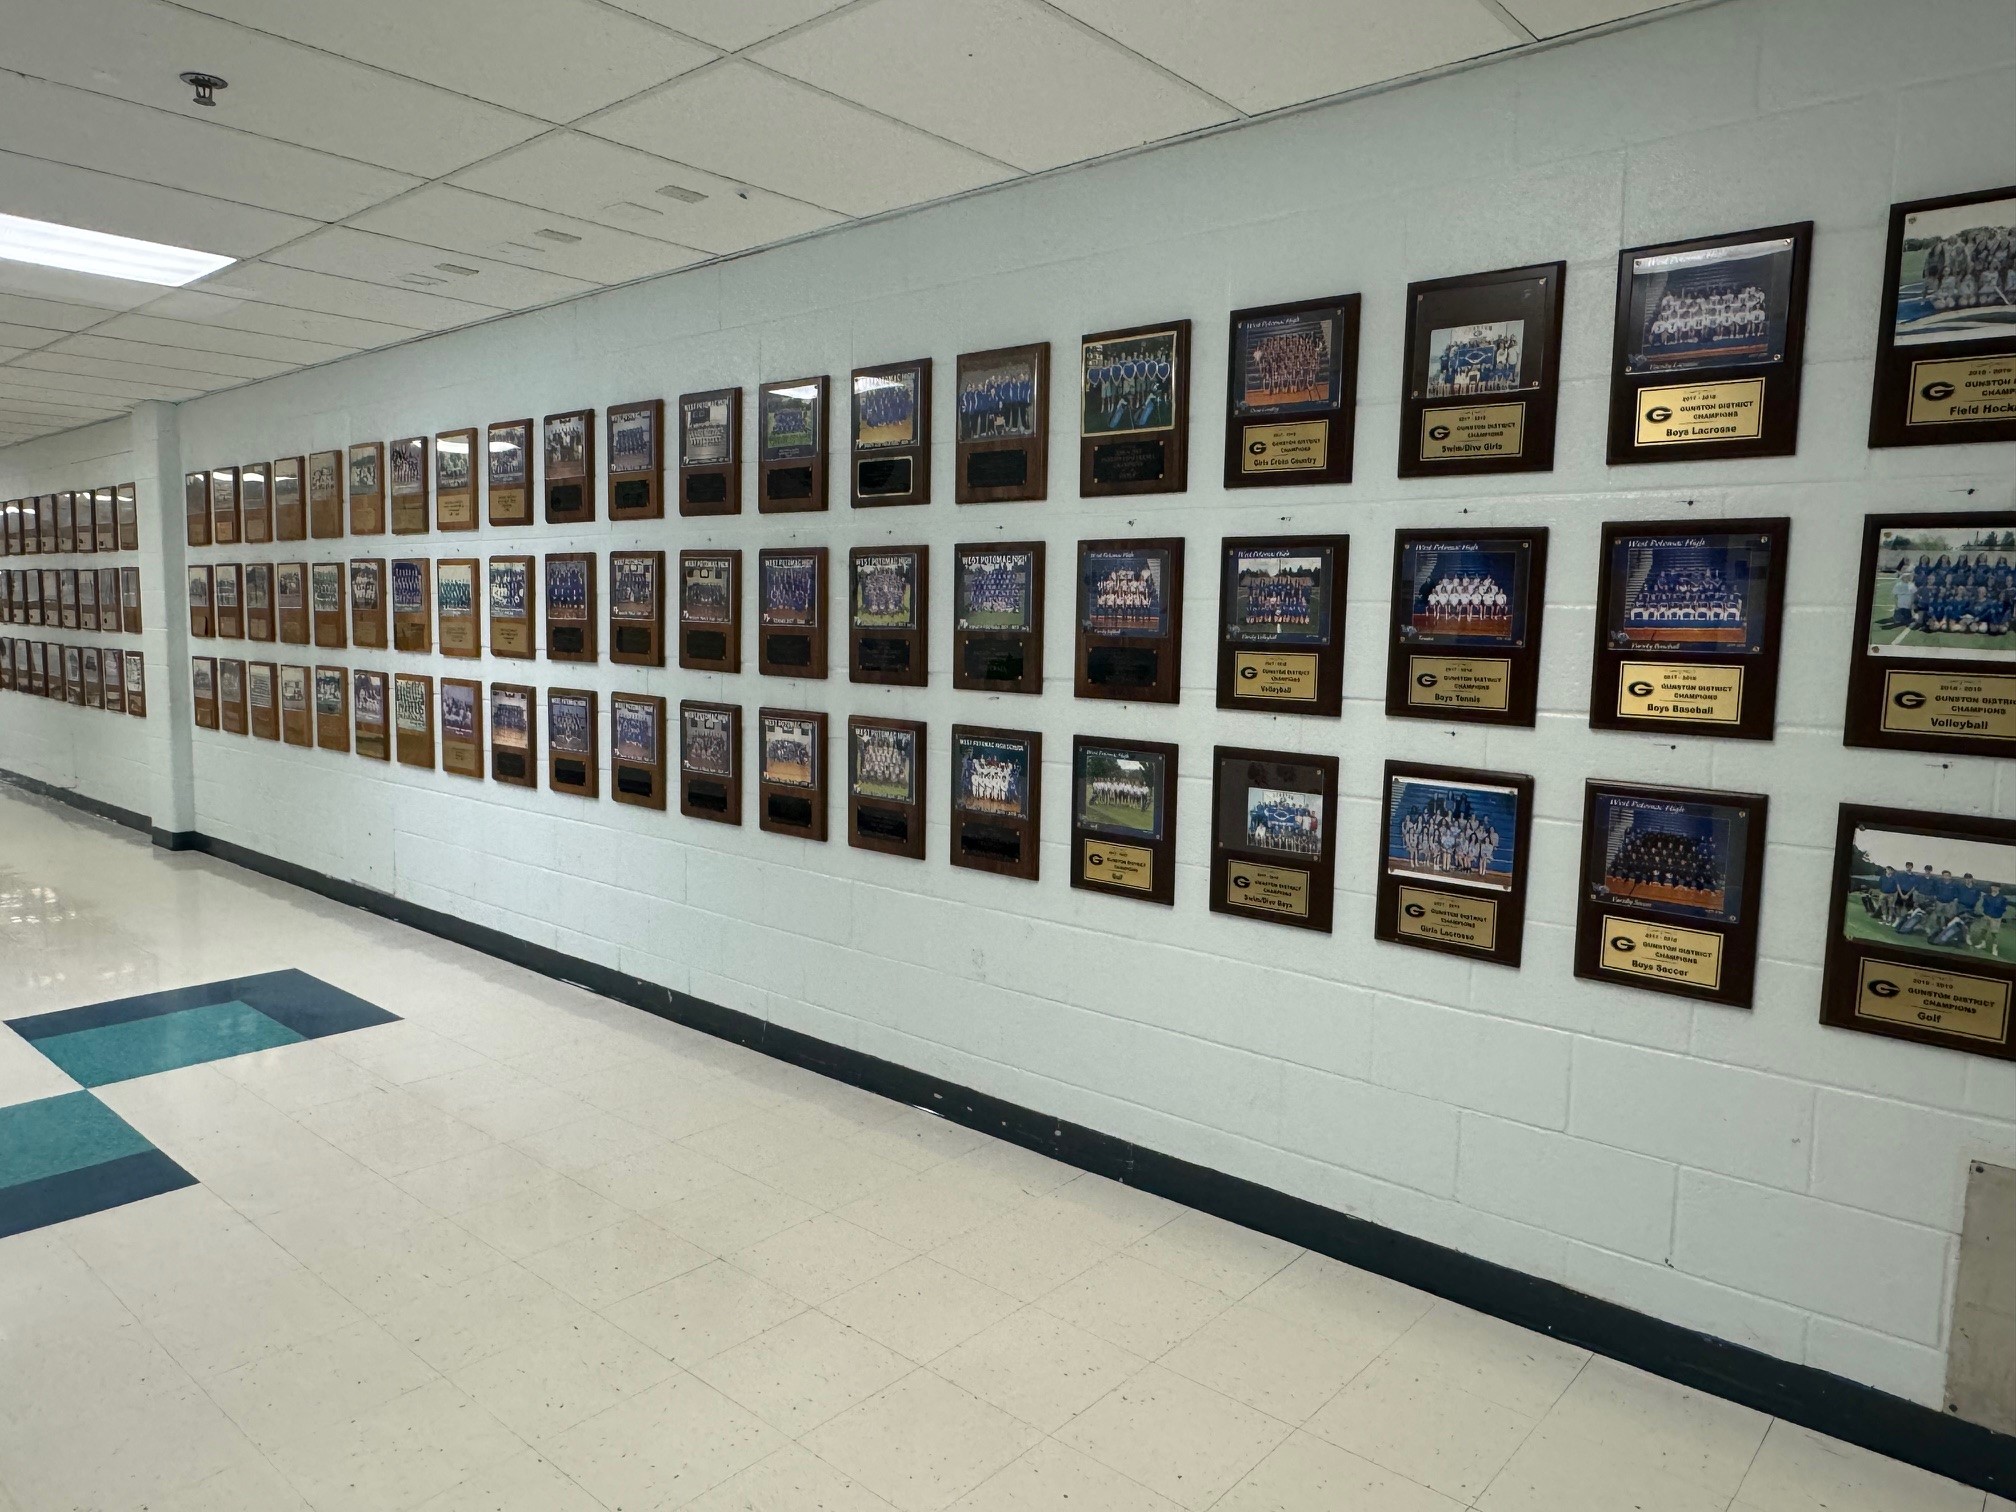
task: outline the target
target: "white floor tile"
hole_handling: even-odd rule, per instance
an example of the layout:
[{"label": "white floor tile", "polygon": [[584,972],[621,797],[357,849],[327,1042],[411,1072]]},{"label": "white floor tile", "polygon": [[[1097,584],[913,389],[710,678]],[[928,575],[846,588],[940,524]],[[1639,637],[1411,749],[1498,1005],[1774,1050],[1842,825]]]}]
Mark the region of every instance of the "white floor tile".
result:
[{"label": "white floor tile", "polygon": [[714,1257],[647,1218],[631,1215],[524,1258],[523,1265],[587,1307],[597,1311],[667,1280],[710,1263]]},{"label": "white floor tile", "polygon": [[628,1210],[573,1180],[562,1177],[457,1213],[455,1221],[504,1254],[518,1260],[569,1241],[578,1239],[631,1217]]},{"label": "white floor tile", "polygon": [[531,1443],[548,1439],[674,1375],[676,1366],[600,1317],[589,1316],[508,1347],[452,1374],[454,1383],[509,1428]]},{"label": "white floor tile", "polygon": [[931,1360],[957,1344],[1019,1310],[1021,1302],[921,1255],[823,1303],[821,1309],[919,1364]]},{"label": "white floor tile", "polygon": [[1985,1493],[1817,1433],[1774,1420],[1738,1492],[1737,1500],[1761,1512],[1977,1512]]},{"label": "white floor tile", "polygon": [[1304,1422],[1377,1357],[1367,1345],[1340,1342],[1246,1304],[1237,1305],[1222,1313],[1159,1358],[1166,1368],[1293,1425]]},{"label": "white floor tile", "polygon": [[820,1312],[806,1311],[749,1340],[690,1367],[693,1373],[779,1430],[795,1439],[903,1377],[912,1367],[910,1360]]},{"label": "white floor tile", "polygon": [[1763,1414],[1598,1356],[1591,1359],[1542,1423],[1544,1427],[1600,1443],[1629,1443],[1638,1460],[1726,1497],[1734,1496],[1753,1462],[1771,1421]]},{"label": "white floor tile", "polygon": [[1045,1439],[954,1505],[954,1512],[1050,1512],[1059,1508],[1097,1508],[1101,1512],[1174,1512],[1179,1505],[1053,1439]]},{"label": "white floor tile", "polygon": [[1590,1352],[1449,1303],[1441,1301],[1387,1350],[1385,1358],[1417,1377],[1441,1381],[1531,1417],[1540,1417],[1553,1407],[1589,1359]]},{"label": "white floor tile", "polygon": [[1538,1420],[1434,1378],[1420,1377],[1386,1360],[1371,1366],[1308,1420],[1309,1431],[1342,1449],[1460,1501],[1472,1501],[1482,1493],[1537,1424]]},{"label": "white floor tile", "polygon": [[435,1381],[437,1373],[376,1323],[362,1321],[287,1347],[210,1380],[206,1387],[212,1399],[264,1450],[357,1417]]},{"label": "white floor tile", "polygon": [[1212,1512],[1309,1512],[1313,1509],[1349,1509],[1353,1512],[1461,1512],[1467,1504],[1451,1499],[1300,1430],[1274,1450],[1219,1500]]},{"label": "white floor tile", "polygon": [[1244,1297],[1304,1253],[1296,1246],[1199,1212],[1185,1211],[1129,1246],[1125,1252],[1169,1272],[1232,1297]]},{"label": "white floor tile", "polygon": [[1041,1437],[1037,1430],[921,1368],[807,1435],[803,1446],[906,1512],[938,1512],[1024,1453]]},{"label": "white floor tile", "polygon": [[668,1280],[603,1309],[605,1317],[675,1363],[689,1367],[760,1334],[804,1309],[804,1303],[726,1262],[715,1262]]},{"label": "white floor tile", "polygon": [[1144,1368],[1147,1360],[1030,1305],[933,1360],[933,1371],[994,1406],[1045,1431],[1054,1432]]},{"label": "white floor tile", "polygon": [[436,1381],[369,1413],[276,1446],[267,1456],[318,1512],[403,1512],[525,1451],[525,1443],[447,1381]]},{"label": "white floor tile", "polygon": [[565,1325],[579,1324],[590,1314],[550,1283],[515,1264],[508,1264],[438,1288],[382,1319],[386,1330],[439,1372],[449,1374],[508,1347]]},{"label": "white floor tile", "polygon": [[1291,1426],[1151,1363],[1059,1431],[1058,1439],[1188,1509],[1208,1508],[1288,1436]]},{"label": "white floor tile", "polygon": [[1605,1512],[1622,1504],[1640,1512],[1725,1512],[1728,1498],[1656,1467],[1641,1456],[1631,1441],[1592,1441],[1542,1425],[1523,1443],[1475,1503],[1481,1512]]},{"label": "white floor tile", "polygon": [[564,1474],[613,1509],[679,1506],[748,1468],[787,1442],[782,1435],[702,1381],[681,1371],[660,1384],[631,1397],[544,1443],[543,1452]]},{"label": "white floor tile", "polygon": [[729,1255],[758,1243],[819,1214],[818,1206],[749,1177],[733,1172],[724,1182],[645,1210],[652,1219],[679,1236],[716,1255]]},{"label": "white floor tile", "polygon": [[508,1458],[418,1505],[417,1512],[606,1512],[605,1505],[580,1487],[536,1451],[529,1450]]},{"label": "white floor tile", "polygon": [[891,1512],[890,1504],[796,1444],[788,1444],[686,1505],[686,1512]]},{"label": "white floor tile", "polygon": [[730,1257],[737,1266],[813,1306],[890,1270],[911,1257],[911,1250],[832,1215],[822,1215],[779,1233]]},{"label": "white floor tile", "polygon": [[1149,1359],[1159,1356],[1231,1307],[1231,1300],[1222,1293],[1175,1276],[1127,1255],[1114,1255],[1035,1301],[1037,1307]]}]

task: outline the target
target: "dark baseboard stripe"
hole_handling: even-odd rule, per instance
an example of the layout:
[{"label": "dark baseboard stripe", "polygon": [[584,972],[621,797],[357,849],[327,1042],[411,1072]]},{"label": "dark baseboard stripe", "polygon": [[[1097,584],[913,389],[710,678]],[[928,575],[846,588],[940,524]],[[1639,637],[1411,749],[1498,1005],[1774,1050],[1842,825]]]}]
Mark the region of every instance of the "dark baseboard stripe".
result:
[{"label": "dark baseboard stripe", "polygon": [[153,830],[148,816],[11,770],[0,769],[0,781],[28,792],[50,799],[128,828],[147,833]]},{"label": "dark baseboard stripe", "polygon": [[2016,1495],[2016,1439],[1812,1367],[1785,1361],[1484,1260],[927,1075],[458,918],[199,833],[190,837],[194,849],[870,1091],[938,1113],[947,1119],[1695,1388],[1988,1491]]},{"label": "dark baseboard stripe", "polygon": [[195,831],[170,831],[157,827],[150,827],[152,842],[157,848],[175,852],[202,848],[199,843],[200,836]]}]

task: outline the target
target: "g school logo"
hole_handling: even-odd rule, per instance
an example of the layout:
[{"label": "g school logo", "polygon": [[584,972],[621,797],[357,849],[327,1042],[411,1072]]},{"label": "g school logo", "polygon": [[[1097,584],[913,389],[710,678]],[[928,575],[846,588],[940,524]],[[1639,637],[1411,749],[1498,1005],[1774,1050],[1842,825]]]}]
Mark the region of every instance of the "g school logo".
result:
[{"label": "g school logo", "polygon": [[1268,450],[1268,443],[1263,440],[1256,440],[1249,443],[1247,449],[1249,454],[1255,456],[1264,455]]},{"label": "g school logo", "polygon": [[1105,865],[1105,856],[1101,853],[1095,851],[1087,853],[1086,860],[1089,867],[1099,867]]},{"label": "g school logo", "polygon": [[1942,402],[1952,398],[1956,392],[1956,386],[1940,379],[1925,384],[1920,390],[1920,397],[1931,402]]},{"label": "g school logo", "polygon": [[1255,680],[1259,675],[1259,671],[1256,665],[1248,664],[1240,668],[1238,675],[1244,680]]},{"label": "g school logo", "polygon": [[1620,953],[1630,953],[1635,951],[1637,943],[1631,936],[1621,934],[1612,937],[1609,943],[1611,949]]},{"label": "g school logo", "polygon": [[1672,419],[1674,412],[1669,406],[1662,405],[1655,405],[1646,411],[1644,418],[1649,422],[1656,424],[1662,424]]},{"label": "g school logo", "polygon": [[1871,995],[1886,999],[1898,997],[1902,990],[1896,983],[1881,978],[1868,981],[1865,988]]},{"label": "g school logo", "polygon": [[1437,425],[1430,428],[1428,432],[1430,439],[1438,442],[1448,440],[1452,434],[1451,428],[1445,425]]},{"label": "g school logo", "polygon": [[1415,681],[1416,685],[1424,689],[1431,689],[1439,685],[1439,678],[1435,673],[1423,671],[1416,676]]},{"label": "g school logo", "polygon": [[1417,903],[1410,903],[1405,905],[1403,911],[1408,917],[1418,919],[1426,917],[1427,910]]},{"label": "g school logo", "polygon": [[1630,695],[1636,698],[1649,698],[1655,691],[1655,686],[1646,680],[1635,680],[1627,685],[1627,690]]},{"label": "g school logo", "polygon": [[1252,886],[1251,878],[1243,874],[1234,874],[1232,878],[1233,885],[1242,891],[1248,889]]},{"label": "g school logo", "polygon": [[1892,701],[1897,707],[1908,710],[1916,710],[1925,706],[1928,701],[1924,694],[1914,690],[1907,689],[1900,691],[1893,696]]}]

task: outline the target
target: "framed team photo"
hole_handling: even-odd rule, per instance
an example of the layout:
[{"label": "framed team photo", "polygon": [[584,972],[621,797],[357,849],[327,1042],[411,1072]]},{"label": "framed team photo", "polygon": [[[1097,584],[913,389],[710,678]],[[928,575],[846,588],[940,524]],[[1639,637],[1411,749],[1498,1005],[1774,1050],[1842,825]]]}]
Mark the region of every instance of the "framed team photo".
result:
[{"label": "framed team photo", "polygon": [[1387,668],[1386,711],[1389,716],[1531,727],[1535,721],[1548,532],[1544,526],[1515,531],[1396,530]]},{"label": "framed team photo", "polygon": [[1349,482],[1351,477],[1360,298],[1355,295],[1236,311],[1230,316],[1228,398],[1223,482],[1227,488]]},{"label": "framed team photo", "polygon": [[391,529],[394,534],[425,533],[429,527],[428,486],[430,437],[420,436],[394,440],[388,447],[388,469],[390,473]]},{"label": "framed team photo", "polygon": [[488,521],[494,528],[533,524],[531,469],[533,423],[529,418],[491,424],[487,427],[485,473]]},{"label": "framed team photo", "polygon": [[914,729],[864,721],[850,723],[850,791],[856,796],[907,804],[915,801],[918,769],[918,747]]},{"label": "framed team photo", "polygon": [[353,717],[356,754],[367,759],[390,760],[391,742],[388,720],[387,678],[383,672],[355,668],[352,675]]},{"label": "framed team photo", "polygon": [[1383,841],[1375,910],[1375,938],[1517,966],[1521,959],[1533,788],[1530,776],[1387,762]]},{"label": "framed team photo", "polygon": [[[279,669],[279,690],[282,738],[285,743],[305,747],[313,745],[311,693],[311,670],[304,666],[282,664]],[[129,657],[128,676],[128,702],[131,709],[132,669]]]},{"label": "framed team photo", "polygon": [[760,512],[792,512],[823,511],[827,508],[827,486],[825,461],[829,379],[823,375],[761,385],[758,392],[758,479]]},{"label": "framed team photo", "polygon": [[1754,978],[1767,808],[1765,796],[1591,781],[1586,785],[1575,961],[1575,975],[1748,1008]]},{"label": "framed team photo", "polygon": [[549,661],[592,662],[598,659],[598,614],[595,554],[586,552],[550,553],[544,559],[545,646]]},{"label": "framed team photo", "polygon": [[500,783],[528,787],[537,786],[537,741],[536,736],[537,690],[528,686],[491,683],[489,705],[491,744],[491,777]]},{"label": "framed team photo", "polygon": [[439,560],[435,566],[436,637],[439,653],[464,659],[481,656],[481,623],[480,610],[484,600],[478,596],[483,564],[476,558]]},{"label": "framed team photo", "polygon": [[1849,745],[1992,757],[2016,755],[2016,512],[1872,515],[1865,520],[1844,740]]},{"label": "framed team photo", "polygon": [[759,754],[758,785],[761,808],[760,827],[767,832],[788,834],[823,842],[826,838],[825,714],[814,711],[759,710]]},{"label": "framed team photo", "polygon": [[611,696],[612,796],[619,803],[662,810],[666,807],[663,761],[665,702],[661,696],[618,693]]},{"label": "framed team photo", "polygon": [[890,548],[851,548],[849,556],[849,606],[850,680],[889,685],[923,686],[928,678],[926,647],[928,638],[927,595],[929,576],[929,548],[921,545]]},{"label": "framed team photo", "polygon": [[1187,486],[1188,412],[1190,321],[1090,334],[1081,340],[1079,412],[1081,437],[1080,494],[1088,497],[1184,491]]},{"label": "framed team photo", "polygon": [[686,701],[679,706],[679,745],[680,812],[686,816],[739,826],[742,821],[740,768],[741,756],[740,706]]},{"label": "framed team photo", "polygon": [[951,734],[951,861],[955,866],[1035,881],[1039,877],[1040,843],[1041,735],[1036,732],[954,725]]},{"label": "framed team photo", "polygon": [[545,493],[545,518],[547,523],[584,523],[595,519],[595,411],[584,410],[545,416],[542,425],[543,482]]},{"label": "framed team photo", "polygon": [[766,713],[761,718],[762,752],[761,772],[763,781],[785,786],[811,788],[818,786],[819,768],[819,740],[815,722],[811,717]]},{"label": "framed team photo", "polygon": [[1399,476],[1414,477],[1552,470],[1559,376],[1564,262],[1414,283],[1408,289]]},{"label": "framed team photo", "polygon": [[1259,712],[1292,712],[1334,717],[1341,713],[1343,640],[1340,606],[1348,575],[1349,537],[1327,536],[1226,538],[1222,544],[1217,706]]},{"label": "framed team photo", "polygon": [[2016,991],[2016,929],[2005,931],[2016,890],[2016,820],[1843,804],[1839,811],[1821,1015],[1824,1024],[2016,1060],[2016,1034],[2012,1034],[2012,991]]},{"label": "framed team photo", "polygon": [[664,664],[663,619],[665,584],[664,551],[630,551],[609,553],[611,662],[657,667]]},{"label": "framed team photo", "polygon": [[390,586],[393,648],[401,652],[426,653],[432,650],[432,598],[431,565],[427,558],[393,559],[390,565]]},{"label": "framed team photo", "polygon": [[[226,657],[218,662],[218,684],[217,691],[220,728],[227,733],[246,735],[249,729],[248,713],[246,701],[246,670],[244,661]],[[97,652],[92,650],[87,653],[90,658],[87,672],[96,670]],[[73,697],[73,701],[89,702],[88,687],[82,698]],[[76,656],[75,650],[70,650],[67,655]]]},{"label": "framed team photo", "polygon": [[488,562],[488,612],[491,655],[528,660],[536,656],[537,642],[534,618],[537,599],[536,558],[528,556],[492,556]]},{"label": "framed team photo", "polygon": [[388,643],[387,603],[384,588],[386,563],[384,559],[351,559],[347,569],[351,622],[350,637],[353,644],[361,648],[383,649]]},{"label": "framed team photo", "polygon": [[311,453],[307,461],[307,497],[309,536],[315,539],[341,538],[345,529],[344,498],[343,494],[344,454],[337,449]]},{"label": "framed team photo", "polygon": [[924,778],[925,728],[918,722],[850,716],[847,728],[848,839],[851,847],[923,860],[925,843]]},{"label": "framed team photo", "polygon": [[850,500],[853,507],[899,504],[927,504],[930,500],[930,427],[932,366],[930,358],[855,370],[851,377],[852,402]]},{"label": "framed team photo", "polygon": [[435,765],[435,743],[433,678],[423,674],[395,673],[393,677],[393,720],[395,755],[399,764],[432,770]]},{"label": "framed team photo", "polygon": [[194,709],[194,722],[198,728],[217,730],[219,721],[216,686],[216,659],[208,657],[192,657],[192,694]]},{"label": "framed team photo", "polygon": [[657,519],[664,517],[663,459],[664,402],[660,398],[609,407],[607,414],[609,515],[611,520]]},{"label": "framed team photo", "polygon": [[955,449],[956,501],[961,504],[1041,500],[1047,497],[1047,459],[1050,346],[1046,343],[962,354],[957,358],[956,389],[958,420]]},{"label": "framed team photo", "polygon": [[1001,692],[1040,693],[1042,684],[1042,622],[1045,546],[1039,541],[955,545],[954,552],[954,688]]},{"label": "framed team photo", "polygon": [[383,443],[354,443],[347,449],[347,471],[350,515],[349,530],[352,535],[381,534],[386,530],[384,451]]},{"label": "framed team photo", "polygon": [[1071,880],[1074,887],[1173,906],[1175,874],[1177,748],[1172,744],[1079,736],[1074,738],[1072,782],[1073,835]]},{"label": "framed team photo", "polygon": [[590,798],[599,797],[599,774],[596,756],[598,721],[598,694],[593,690],[553,687],[547,692],[547,717],[548,739],[547,778],[550,790]]},{"label": "framed team photo", "polygon": [[481,780],[484,774],[483,712],[483,691],[481,683],[469,679],[443,678],[440,683],[442,771]]},{"label": "framed team photo", "polygon": [[678,555],[678,608],[679,666],[689,669],[737,673],[740,669],[740,602],[741,550],[687,550]]},{"label": "framed team photo", "polygon": [[741,511],[741,442],[742,388],[736,387],[683,395],[678,399],[680,512],[688,517],[736,513]]},{"label": "framed team photo", "polygon": [[1079,697],[1170,703],[1178,701],[1179,687],[1184,540],[1178,537],[1147,540],[1080,541],[1079,552],[1075,694]]},{"label": "framed team photo", "polygon": [[1329,933],[1333,914],[1338,765],[1336,757],[1220,746],[1214,750],[1210,906],[1213,911]]},{"label": "framed team photo", "polygon": [[2005,188],[1901,203],[1891,206],[1869,436],[1872,447],[2016,440],[2016,185]]},{"label": "framed team photo", "polygon": [[765,548],[758,555],[759,669],[763,675],[825,678],[827,671],[827,629],[822,607],[825,596],[828,548],[803,549]]},{"label": "framed team photo", "polygon": [[349,673],[342,667],[318,666],[313,669],[312,691],[316,744],[318,748],[343,753],[351,751],[351,738],[349,704]]}]

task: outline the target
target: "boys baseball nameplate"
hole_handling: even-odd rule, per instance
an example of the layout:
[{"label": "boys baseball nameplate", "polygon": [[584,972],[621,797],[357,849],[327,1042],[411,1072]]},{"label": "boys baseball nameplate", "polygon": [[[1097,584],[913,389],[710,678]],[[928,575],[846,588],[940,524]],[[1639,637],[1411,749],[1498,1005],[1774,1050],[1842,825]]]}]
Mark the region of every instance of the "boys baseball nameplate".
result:
[{"label": "boys baseball nameplate", "polygon": [[930,418],[931,360],[927,358],[853,371],[852,377],[850,501],[853,507],[930,503]]},{"label": "boys baseball nameplate", "polygon": [[1183,538],[1080,541],[1078,557],[1078,630],[1074,692],[1079,697],[1170,703],[1178,702],[1182,619]]},{"label": "boys baseball nameplate", "polygon": [[531,468],[533,422],[529,419],[489,424],[487,428],[487,446],[485,468],[488,499],[488,521],[493,526],[502,527],[532,524],[534,515],[532,499]]},{"label": "boys baseball nameplate", "polygon": [[548,693],[548,785],[551,790],[595,799],[599,790],[599,770],[597,756],[597,691],[554,687]]},{"label": "boys baseball nameplate", "polygon": [[537,787],[537,689],[526,685],[491,683],[490,690],[491,774],[497,782],[525,787]]},{"label": "boys baseball nameplate", "polygon": [[1401,478],[1553,470],[1565,261],[1415,283],[1408,290],[1398,473]]},{"label": "boys baseball nameplate", "polygon": [[607,410],[609,515],[612,521],[663,518],[663,400],[655,399],[611,407]]},{"label": "boys baseball nameplate", "polygon": [[272,496],[270,486],[270,469],[266,463],[246,464],[240,471],[240,491],[244,541],[248,544],[267,544],[273,540]]},{"label": "boys baseball nameplate", "polygon": [[308,521],[307,503],[303,488],[304,458],[297,456],[277,459],[272,466],[274,536],[277,541],[298,541],[306,538]]},{"label": "boys baseball nameplate", "polygon": [[1343,653],[1342,605],[1348,578],[1349,536],[1327,535],[1298,537],[1236,537],[1223,540],[1217,666],[1217,705],[1222,708],[1335,717],[1340,714]]},{"label": "boys baseball nameplate", "polygon": [[[282,562],[275,566],[275,595],[280,640],[286,644],[307,645],[311,638],[308,604],[308,565],[301,562]],[[122,596],[125,590],[122,578]]]},{"label": "boys baseball nameplate", "polygon": [[440,560],[436,568],[437,643],[441,655],[474,659],[482,654],[478,596],[482,565],[478,558]]},{"label": "boys baseball nameplate", "polygon": [[922,686],[928,683],[927,655],[928,546],[883,547],[854,547],[849,553],[849,620],[850,680],[861,683]]},{"label": "boys baseball nameplate", "polygon": [[609,557],[611,662],[659,667],[664,665],[663,621],[665,552],[659,551],[611,552]]},{"label": "boys baseball nameplate", "polygon": [[347,453],[349,504],[349,532],[354,535],[377,535],[386,532],[384,449],[380,442],[351,444]]},{"label": "boys baseball nameplate", "polygon": [[393,648],[402,652],[427,653],[432,651],[432,599],[431,564],[427,558],[393,559],[390,565]]},{"label": "boys baseball nameplate", "polygon": [[1332,929],[1338,765],[1337,757],[1220,746],[1214,749],[1210,906],[1211,910],[1327,933]]},{"label": "boys baseball nameplate", "polygon": [[478,432],[472,427],[437,434],[434,439],[435,521],[437,528],[444,532],[469,531],[477,529],[479,521],[475,464]]},{"label": "boys baseball nameplate", "polygon": [[1074,738],[1072,815],[1073,819],[1071,886],[1168,905],[1174,902],[1177,747],[1166,743],[1100,739],[1081,735]]},{"label": "boys baseball nameplate", "polygon": [[954,547],[954,594],[953,679],[955,688],[1040,695],[1043,677],[1044,542],[1008,542],[963,544]]},{"label": "boys baseball nameplate", "polygon": [[331,539],[343,537],[345,529],[344,479],[346,474],[345,455],[340,449],[311,453],[307,466],[307,489],[309,533],[313,539]]},{"label": "boys baseball nameplate", "polygon": [[925,843],[924,775],[927,746],[923,723],[851,715],[847,724],[847,797],[849,845],[913,859],[923,859]]},{"label": "boys baseball nameplate", "polygon": [[388,704],[388,683],[386,674],[374,670],[356,669],[352,676],[353,722],[356,754],[367,759],[390,761],[391,743]]},{"label": "boys baseball nameplate", "polygon": [[1080,492],[1083,497],[1183,492],[1187,485],[1188,414],[1190,321],[1181,319],[1162,326],[1145,326],[1085,336],[1080,348]]},{"label": "boys baseball nameplate", "polygon": [[595,519],[594,474],[595,417],[593,409],[546,416],[543,423],[545,519],[548,524],[584,523]]},{"label": "boys baseball nameplate", "polygon": [[1353,295],[1235,311],[1230,318],[1228,391],[1223,482],[1226,488],[1351,482],[1361,296]]},{"label": "boys baseball nameplate", "polygon": [[430,441],[426,436],[395,439],[388,448],[388,468],[390,475],[390,517],[392,534],[423,534],[429,529],[428,482]]},{"label": "boys baseball nameplate", "polygon": [[1047,457],[1050,345],[1043,343],[959,355],[956,376],[958,418],[955,452],[957,504],[1044,500],[1047,496]]},{"label": "boys baseball nameplate", "polygon": [[435,763],[435,745],[432,677],[421,674],[396,673],[393,678],[393,710],[396,756],[400,764],[433,770]]},{"label": "boys baseball nameplate", "polygon": [[1534,782],[1529,776],[1387,761],[1374,934],[1380,939],[1518,967],[1521,958]]},{"label": "boys baseball nameplate", "polygon": [[682,395],[678,401],[680,513],[686,516],[706,516],[741,512],[741,434],[742,388],[736,387]]},{"label": "boys baseball nameplate", "polygon": [[443,677],[440,682],[440,734],[443,771],[481,780],[484,772],[483,715],[483,691],[480,681]]},{"label": "boys baseball nameplate", "polygon": [[824,713],[766,708],[759,710],[759,825],[762,830],[824,842],[827,837],[826,754],[826,717]]},{"label": "boys baseball nameplate", "polygon": [[679,707],[680,812],[685,816],[733,825],[741,824],[741,735],[739,706],[683,700]]},{"label": "boys baseball nameplate", "polygon": [[662,810],[666,807],[663,750],[666,701],[658,696],[617,693],[611,696],[612,796],[616,802]]},{"label": "boys baseball nameplate", "polygon": [[685,669],[737,673],[740,669],[739,584],[742,554],[739,550],[721,551],[687,550],[679,553],[679,665]]},{"label": "boys baseball nameplate", "polygon": [[764,384],[759,388],[758,451],[759,512],[824,511],[828,506],[825,456],[829,379],[822,376]]},{"label": "boys baseball nameplate", "polygon": [[388,627],[384,559],[352,559],[348,565],[348,573],[352,644],[360,648],[382,649],[388,645]]},{"label": "boys baseball nameplate", "polygon": [[767,548],[758,553],[759,671],[765,675],[823,679],[827,673],[827,632],[825,615],[827,547],[809,548]]},{"label": "boys baseball nameplate", "polygon": [[955,724],[951,732],[951,862],[957,866],[1037,881],[1040,869],[1041,733]]},{"label": "boys baseball nameplate", "polygon": [[1386,678],[1386,713],[1391,717],[1532,727],[1535,722],[1548,530],[1540,527],[1514,531],[1396,530]]},{"label": "boys baseball nameplate", "polygon": [[488,596],[490,651],[493,656],[530,660],[536,656],[537,643],[534,620],[537,591],[535,557],[526,555],[490,557],[488,564]]},{"label": "boys baseball nameplate", "polygon": [[316,744],[318,748],[347,754],[352,749],[349,706],[349,673],[344,667],[318,665],[313,669],[312,686]]},{"label": "boys baseball nameplate", "polygon": [[[310,667],[282,664],[279,673],[279,686],[282,738],[286,744],[307,747],[314,744],[312,724],[312,689],[313,673]],[[129,711],[132,705],[132,680],[129,666]]]},{"label": "boys baseball nameplate", "polygon": [[598,628],[594,553],[554,553],[545,557],[546,654],[549,660],[592,663],[598,657]]}]

